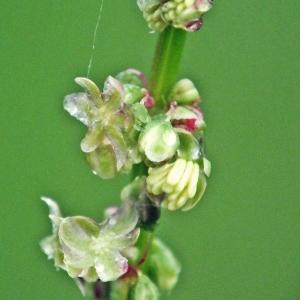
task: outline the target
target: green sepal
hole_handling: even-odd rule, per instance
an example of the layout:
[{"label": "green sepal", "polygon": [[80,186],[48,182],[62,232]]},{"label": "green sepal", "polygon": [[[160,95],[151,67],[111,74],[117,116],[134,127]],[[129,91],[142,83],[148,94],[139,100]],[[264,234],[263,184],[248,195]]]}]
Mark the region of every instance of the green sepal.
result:
[{"label": "green sepal", "polygon": [[145,125],[151,121],[151,118],[147,110],[143,104],[140,103],[136,103],[132,105],[131,109],[134,115],[135,119],[135,129],[139,131],[141,131]]},{"label": "green sepal", "polygon": [[139,271],[137,282],[132,291],[131,294],[130,300],[158,300],[159,298],[159,291],[157,287],[147,276],[140,272]]},{"label": "green sepal", "polygon": [[94,173],[102,178],[107,179],[113,178],[117,175],[116,160],[115,155],[113,149],[111,145],[104,145],[91,152],[92,153],[87,153],[87,160],[92,169]]},{"label": "green sepal", "polygon": [[128,300],[130,290],[131,286],[130,282],[129,282],[125,280],[118,280],[114,282],[112,282],[111,287],[110,296],[110,300]]},{"label": "green sepal", "polygon": [[180,143],[180,145],[177,151],[178,155],[178,157],[183,158],[186,160],[196,160],[200,158],[201,154],[200,146],[199,143],[195,137],[189,132],[183,129],[177,129],[177,133],[179,137]]},{"label": "green sepal", "polygon": [[140,200],[141,194],[144,193],[146,185],[145,184],[145,176],[141,176],[143,177],[137,177],[129,184],[122,189],[121,194],[121,200],[124,201],[136,201]]},{"label": "green sepal", "polygon": [[143,98],[144,94],[144,89],[136,85],[130,84],[124,84],[124,89],[125,93],[124,98],[124,102],[129,105],[130,105],[139,101]]},{"label": "green sepal", "polygon": [[[106,111],[116,112],[124,102],[124,96],[125,94],[123,85],[118,80],[111,76],[110,77],[109,75],[104,84],[103,94],[105,102],[105,105]],[[103,117],[105,118],[105,114]]]},{"label": "green sepal", "polygon": [[68,247],[77,251],[88,251],[91,244],[93,238],[97,238],[100,232],[98,224],[92,219],[85,217],[77,216],[75,217],[70,217],[64,218],[60,225],[59,230],[59,237],[61,242]]},{"label": "green sepal", "polygon": [[188,200],[184,207],[182,209],[183,211],[187,211],[191,209],[195,206],[197,205],[197,204],[202,198],[205,192],[207,185],[207,181],[205,176],[203,172],[201,170],[200,172],[197,185],[197,189],[196,193],[194,197]]},{"label": "green sepal", "polygon": [[81,77],[77,77],[76,79],[75,77],[75,82],[86,90],[92,98],[96,104],[100,106],[102,103],[102,99],[101,92],[98,87],[94,82],[87,78]]}]

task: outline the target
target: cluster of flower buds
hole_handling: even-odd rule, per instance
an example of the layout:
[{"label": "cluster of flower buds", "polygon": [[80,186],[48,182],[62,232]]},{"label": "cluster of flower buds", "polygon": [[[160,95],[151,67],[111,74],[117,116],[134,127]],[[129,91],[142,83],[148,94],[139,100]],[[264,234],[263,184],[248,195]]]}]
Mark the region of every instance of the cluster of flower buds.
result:
[{"label": "cluster of flower buds", "polygon": [[203,23],[203,15],[211,9],[213,0],[138,0],[138,5],[142,12],[150,28],[154,31],[160,32],[170,25],[176,28],[180,28],[187,31],[192,32],[196,31],[200,29]]}]

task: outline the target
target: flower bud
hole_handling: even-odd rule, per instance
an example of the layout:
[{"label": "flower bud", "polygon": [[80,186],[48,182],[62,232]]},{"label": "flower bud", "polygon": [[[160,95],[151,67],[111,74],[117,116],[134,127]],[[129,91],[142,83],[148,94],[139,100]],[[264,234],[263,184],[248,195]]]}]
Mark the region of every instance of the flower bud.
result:
[{"label": "flower bud", "polygon": [[133,104],[141,100],[144,96],[144,89],[136,85],[130,84],[124,84],[125,95],[124,96],[124,102],[127,104]]},{"label": "flower bud", "polygon": [[200,168],[197,162],[189,161],[179,158],[174,163],[166,164],[161,167],[154,168],[149,170],[149,175],[147,178],[147,189],[149,193],[156,195],[164,194],[165,196],[161,206],[170,210],[176,210],[180,208],[187,210],[193,207],[201,198],[204,193],[206,186],[206,180],[203,172]]},{"label": "flower bud", "polygon": [[194,132],[197,130],[202,130],[204,129],[206,125],[204,121],[203,115],[199,108],[197,108],[190,106],[182,106],[172,105],[170,109],[167,114],[170,118],[171,122],[174,127],[179,128],[185,129],[185,130],[190,132]]},{"label": "flower bud", "polygon": [[199,93],[194,84],[191,80],[187,79],[182,79],[176,83],[171,92],[169,98],[173,101],[177,102],[177,104],[189,105],[200,101],[200,97]]},{"label": "flower bud", "polygon": [[165,292],[170,292],[175,286],[178,280],[179,275],[181,270],[180,264],[172,252],[169,247],[168,247],[159,239],[155,238],[152,243],[151,249],[147,259],[145,263],[144,268],[145,272],[150,275],[151,280],[159,287],[159,289]]},{"label": "flower bud", "polygon": [[151,162],[158,163],[169,159],[173,157],[179,145],[179,139],[177,134],[171,125],[171,123],[164,117],[158,117],[146,125],[140,137],[139,142],[139,148]]},{"label": "flower bud", "polygon": [[138,86],[142,88],[147,88],[148,86],[148,84],[144,74],[141,71],[131,68],[119,73],[116,77],[121,83],[126,84],[132,84]]},{"label": "flower bud", "polygon": [[157,286],[145,275],[140,272],[139,271],[137,282],[132,292],[132,300],[158,300],[159,298],[159,292]]}]

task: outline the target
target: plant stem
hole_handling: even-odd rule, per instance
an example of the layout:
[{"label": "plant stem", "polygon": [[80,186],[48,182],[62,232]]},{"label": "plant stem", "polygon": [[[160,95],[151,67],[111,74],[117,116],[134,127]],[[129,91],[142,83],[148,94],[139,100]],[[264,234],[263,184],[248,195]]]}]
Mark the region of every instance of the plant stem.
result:
[{"label": "plant stem", "polygon": [[156,101],[157,109],[164,108],[165,101],[172,86],[176,82],[180,66],[181,59],[184,46],[186,38],[186,32],[180,29],[177,29],[172,27],[168,27],[160,34],[153,63],[150,81],[150,90]]},{"label": "plant stem", "polygon": [[[165,101],[172,86],[176,82],[179,70],[183,50],[186,37],[186,32],[172,27],[169,27],[160,34],[153,63],[150,84],[150,90],[156,101],[156,110],[162,111],[165,105]],[[141,252],[138,262],[138,266],[142,265],[146,259],[151,246],[154,235],[154,231],[150,230],[141,229],[141,233],[137,245]],[[137,176],[147,175],[147,166],[143,163],[134,166],[131,172],[132,181]]]}]

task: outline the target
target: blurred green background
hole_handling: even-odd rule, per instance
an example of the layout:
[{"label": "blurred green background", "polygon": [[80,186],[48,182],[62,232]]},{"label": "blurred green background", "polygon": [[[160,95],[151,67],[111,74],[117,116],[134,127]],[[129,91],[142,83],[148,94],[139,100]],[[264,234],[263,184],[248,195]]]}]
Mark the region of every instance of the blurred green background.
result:
[{"label": "blurred green background", "polygon": [[[216,1],[215,9],[205,18],[205,26],[200,32],[189,35],[181,74],[194,80],[201,91],[208,127],[206,137],[207,153],[213,164],[213,172],[205,199],[193,211],[186,213],[165,213],[157,233],[175,250],[184,268],[179,283],[172,295],[165,299],[184,300],[207,300],[300,299],[300,251],[299,150],[300,52],[299,33],[300,2],[279,0]],[[72,82],[75,76],[86,74],[99,0],[29,1],[2,1],[0,12],[0,81],[1,95],[0,114],[1,154],[0,197],[1,201],[0,218],[1,237],[0,260],[0,299],[45,300],[82,299],[78,289],[64,272],[57,272],[39,248],[38,241],[51,231],[47,207],[38,199],[42,195],[51,196],[59,202],[65,214],[72,215],[81,214],[101,219],[103,208],[117,202],[120,189],[127,180],[125,176],[109,181],[103,181],[92,175],[79,148],[79,143],[86,129],[62,109],[62,100],[65,94],[81,90]],[[103,18],[100,26],[91,77],[101,84],[106,76],[129,67],[134,67],[149,72],[157,35],[149,33],[134,0],[104,0]]]}]

